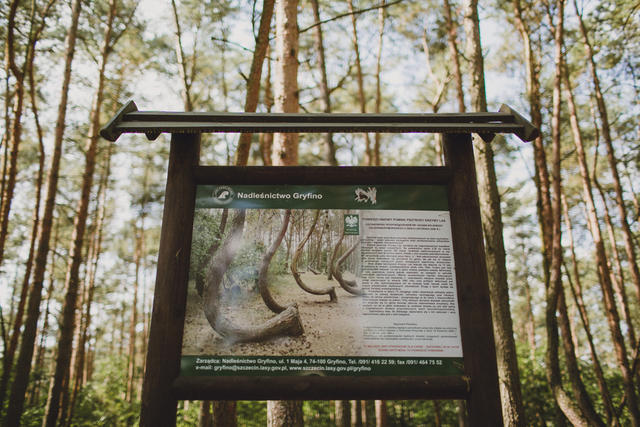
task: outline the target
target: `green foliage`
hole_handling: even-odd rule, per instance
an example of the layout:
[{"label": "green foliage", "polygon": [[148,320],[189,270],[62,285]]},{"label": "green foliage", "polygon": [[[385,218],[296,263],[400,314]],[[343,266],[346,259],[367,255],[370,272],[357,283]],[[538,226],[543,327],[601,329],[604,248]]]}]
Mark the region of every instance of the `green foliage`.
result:
[{"label": "green foliage", "polygon": [[262,427],[267,425],[267,405],[266,401],[238,401],[237,405],[238,427]]}]

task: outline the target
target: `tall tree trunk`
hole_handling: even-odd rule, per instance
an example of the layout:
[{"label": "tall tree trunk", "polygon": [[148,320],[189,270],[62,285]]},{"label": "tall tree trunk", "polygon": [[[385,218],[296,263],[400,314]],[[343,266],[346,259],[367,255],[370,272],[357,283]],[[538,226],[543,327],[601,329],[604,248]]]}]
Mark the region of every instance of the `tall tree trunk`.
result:
[{"label": "tall tree trunk", "polygon": [[[612,141],[610,127],[607,110],[598,75],[593,51],[583,19],[576,1],[574,0],[574,6],[576,10],[581,34],[594,89],[597,106],[601,122],[602,135],[607,151],[607,156],[619,211],[620,221],[629,267],[634,285],[638,302],[640,302],[640,270],[638,266],[636,253],[632,234],[629,226],[623,192],[619,175],[617,168],[617,161]],[[635,422],[640,423],[640,410],[637,397],[630,396],[627,404]],[[627,392],[631,392],[630,388]]]},{"label": "tall tree trunk", "polygon": [[[317,68],[320,75],[320,80],[319,85],[322,109],[322,113],[331,113],[330,90],[328,84],[322,28],[319,10],[318,0],[311,0],[311,5],[315,23],[313,30],[314,34],[314,44],[317,56]],[[330,166],[338,166],[336,158],[336,151],[335,144],[333,140],[333,133],[330,132],[323,135],[325,142],[325,162]]]},{"label": "tall tree trunk", "polygon": [[[12,73],[15,79],[13,112],[12,125],[7,143],[7,147],[11,144],[11,159],[9,165],[7,181],[3,183],[3,188],[2,197],[0,200],[0,265],[2,265],[5,244],[8,234],[9,214],[15,188],[17,176],[19,148],[21,140],[22,123],[21,125],[24,100],[24,70],[20,70],[15,61],[15,36],[16,24],[15,20],[20,0],[12,0],[10,4],[7,19],[5,50],[5,63],[6,69]],[[9,128],[4,130],[9,133]],[[28,64],[29,59],[25,60]]]},{"label": "tall tree trunk", "polygon": [[177,8],[176,1],[172,0],[171,2],[172,6],[174,21],[176,28],[175,38],[176,50],[176,54],[181,82],[182,88],[183,107],[186,113],[187,112],[193,111],[193,102],[191,92],[192,76],[190,76],[186,62],[184,50],[182,42],[182,33],[179,16]]},{"label": "tall tree trunk", "polygon": [[78,0],[74,0],[72,4],[71,22],[69,27],[65,44],[65,68],[54,138],[54,148],[49,169],[47,184],[47,194],[40,233],[33,282],[30,293],[21,346],[17,361],[16,370],[5,421],[5,427],[19,427],[24,406],[25,396],[32,361],[42,294],[43,283],[50,240],[52,223],[58,184],[58,177],[63,138],[66,121],[66,114],[68,93],[71,75],[71,66],[75,50],[78,19],[82,2]]},{"label": "tall tree trunk", "polygon": [[351,403],[351,427],[363,427],[362,413],[361,408],[361,400],[352,400]]},{"label": "tall tree trunk", "polygon": [[236,401],[216,401],[212,403],[212,412],[213,414],[211,427],[237,427],[236,405]]},{"label": "tall tree trunk", "polygon": [[[3,408],[10,377],[21,331],[33,267],[40,220],[40,210],[45,167],[45,157],[43,132],[39,120],[39,114],[37,106],[34,72],[34,54],[37,37],[35,33],[40,34],[44,25],[44,21],[39,30],[33,31],[33,15],[35,11],[35,6],[32,11],[32,18],[30,36],[30,47],[26,65],[30,86],[29,94],[37,131],[39,152],[39,164],[35,187],[36,191],[35,198],[35,206],[33,211],[29,253],[26,263],[26,268],[14,321],[10,340],[8,345],[5,341],[5,353],[3,359],[2,376],[0,380],[0,408]],[[0,265],[2,257],[0,249]]]},{"label": "tall tree trunk", "polygon": [[[583,187],[583,196],[587,209],[587,217],[596,249],[596,257],[602,290],[604,297],[607,317],[614,342],[619,366],[620,366],[625,384],[625,392],[631,394],[629,403],[635,402],[637,406],[632,376],[627,358],[626,349],[620,326],[620,322],[614,295],[610,269],[598,218],[582,138],[568,75],[564,72],[562,76],[566,87],[567,103],[570,115],[570,120]],[[584,414],[589,418],[592,423],[596,422],[593,416],[597,416],[594,410],[578,399]],[[634,423],[640,422],[639,414],[634,414],[631,406],[629,409]]]},{"label": "tall tree trunk", "polygon": [[[275,101],[275,111],[282,113],[297,113],[299,109],[298,74],[298,51],[297,0],[276,0],[276,52],[278,59],[278,66],[276,70],[276,81],[274,89]],[[268,401],[267,421],[269,427],[301,427],[304,423],[302,405],[302,401]],[[299,137],[297,133],[279,133],[274,136],[274,143],[272,161],[274,166],[292,166],[298,164],[298,149]]]},{"label": "tall tree trunk", "polygon": [[[381,91],[381,80],[382,58],[385,21],[385,12],[384,7],[381,7],[378,11],[378,30],[379,35],[378,40],[378,50],[376,60],[376,71],[375,69],[376,84],[375,113],[381,113],[381,107],[382,98]],[[373,166],[381,166],[381,156],[380,152],[381,138],[381,133],[376,133],[374,137],[373,158]],[[382,0],[381,5],[384,6],[386,0]]]},{"label": "tall tree trunk", "polygon": [[449,0],[444,0],[443,4],[446,23],[447,35],[447,41],[450,54],[450,59],[453,66],[453,73],[456,90],[456,98],[458,102],[458,112],[466,112],[464,100],[464,94],[461,69],[458,50],[456,33],[457,25],[454,25],[454,22],[452,18],[451,7]]},{"label": "tall tree trunk", "polygon": [[389,417],[387,403],[385,400],[375,400],[376,420],[376,427],[388,427],[389,423]]},{"label": "tall tree trunk", "polygon": [[108,182],[110,175],[110,163],[113,144],[110,142],[108,148],[105,161],[104,170],[101,176],[98,194],[98,203],[94,222],[95,226],[90,241],[90,250],[88,258],[88,270],[85,280],[86,284],[85,286],[84,321],[79,332],[79,338],[77,346],[76,364],[73,366],[74,370],[73,378],[74,380],[66,426],[71,427],[75,408],[79,394],[83,387],[86,381],[87,352],[86,348],[89,336],[89,330],[92,318],[91,307],[93,301],[98,261],[101,254],[102,234],[106,211],[106,196],[108,188]]},{"label": "tall tree trunk", "polygon": [[[364,91],[364,87],[363,74],[360,57],[356,15],[354,12],[353,2],[352,0],[348,0],[348,9],[351,16],[352,28],[352,40],[355,54],[356,72],[358,87],[358,100],[360,107],[360,113],[366,113],[366,101]],[[372,155],[370,138],[368,133],[364,133],[365,146],[364,163],[367,166],[373,166],[373,157]]]},{"label": "tall tree trunk", "polygon": [[60,324],[56,366],[46,406],[43,427],[55,427],[57,423],[60,409],[60,397],[63,390],[64,379],[69,376],[70,363],[75,325],[79,278],[79,271],[83,258],[82,254],[89,206],[96,160],[97,147],[99,139],[100,117],[104,92],[105,71],[111,49],[111,39],[113,23],[117,9],[117,0],[110,0],[110,9],[101,50],[100,67],[97,87],[90,115],[90,125],[87,143],[85,149],[86,163],[83,177],[81,194],[75,218],[70,252],[71,256],[69,260],[65,282],[65,297],[62,309],[62,318]]},{"label": "tall tree trunk", "polygon": [[553,149],[553,190],[554,196],[552,205],[553,211],[553,241],[551,261],[550,282],[547,291],[546,324],[547,332],[547,342],[546,367],[548,384],[559,407],[573,425],[586,426],[591,425],[573,400],[562,387],[562,382],[558,352],[559,344],[557,310],[560,292],[563,292],[561,269],[562,263],[561,220],[561,135],[560,123],[561,107],[562,65],[562,53],[564,26],[564,0],[558,0],[557,5],[558,18],[555,27],[555,72],[553,98],[553,115],[552,119]]},{"label": "tall tree trunk", "polygon": [[580,272],[575,252],[571,224],[568,213],[569,208],[563,193],[562,198],[563,213],[573,268],[573,273],[575,280],[575,285],[571,282],[569,273],[568,275],[575,302],[579,310],[584,329],[587,336],[587,341],[589,345],[594,370],[604,405],[607,418],[607,424],[611,426],[611,421],[615,413],[611,398],[596,350],[586,309],[582,295],[582,287],[580,277]]},{"label": "tall tree trunk", "polygon": [[[271,27],[271,23],[274,10],[275,0],[264,0],[262,13],[249,77],[247,81],[247,92],[244,112],[255,112],[258,104],[263,64],[269,44],[269,35]],[[248,133],[242,133],[240,137],[234,161],[235,166],[242,166],[247,165],[251,146],[252,134]]]},{"label": "tall tree trunk", "polygon": [[[272,148],[274,136],[272,133],[262,133],[260,136],[260,151],[264,167],[265,166],[272,166]],[[264,91],[264,102],[267,113],[272,113],[273,99],[271,79],[271,61],[267,59],[267,75],[265,76]]]},{"label": "tall tree trunk", "polygon": [[[498,190],[491,144],[475,136],[474,141],[474,150],[476,158],[476,170],[478,177],[478,190],[480,201],[489,285],[491,300],[501,397],[504,424],[508,426],[524,426],[525,421],[515,343],[509,303],[505,251],[503,237],[503,227],[500,206],[500,196]],[[487,112],[487,105],[485,91],[484,70],[477,5],[477,0],[465,0],[464,4],[465,14],[464,23],[467,40],[466,52],[469,59],[471,104],[472,110],[478,112]]]}]

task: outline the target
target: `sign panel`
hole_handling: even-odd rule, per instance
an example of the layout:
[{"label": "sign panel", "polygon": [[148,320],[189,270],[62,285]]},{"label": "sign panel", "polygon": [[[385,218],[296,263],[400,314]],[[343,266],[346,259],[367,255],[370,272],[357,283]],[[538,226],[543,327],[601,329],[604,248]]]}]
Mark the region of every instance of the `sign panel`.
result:
[{"label": "sign panel", "polygon": [[[190,281],[182,349],[181,376],[418,376],[459,375],[464,374],[451,228],[446,185],[225,185],[198,185],[192,245]],[[275,333],[262,340],[259,333],[277,318],[264,301],[271,298],[284,308],[294,306],[304,331]],[[234,259],[220,268],[221,250]],[[234,331],[253,331],[252,336]],[[332,287],[337,298],[330,297]]]}]

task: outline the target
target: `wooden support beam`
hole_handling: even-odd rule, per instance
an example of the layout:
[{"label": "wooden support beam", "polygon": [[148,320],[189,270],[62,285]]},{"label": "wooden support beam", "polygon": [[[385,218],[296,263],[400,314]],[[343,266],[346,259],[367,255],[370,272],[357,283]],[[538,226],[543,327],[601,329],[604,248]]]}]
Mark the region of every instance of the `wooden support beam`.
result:
[{"label": "wooden support beam", "polygon": [[179,376],[183,330],[185,316],[193,221],[193,214],[195,206],[196,186],[193,175],[198,165],[200,152],[200,134],[172,134],[161,237],[156,280],[145,375],[143,386],[140,427],[154,427],[175,426],[178,401],[171,392],[172,381]]},{"label": "wooden support beam", "polygon": [[467,402],[467,410],[470,427],[494,427],[503,425],[494,337],[491,314],[491,306],[484,246],[472,141],[470,133],[457,135],[443,135],[443,146],[446,165],[452,168],[453,176],[448,186],[448,194],[451,211],[451,221],[453,245],[456,267],[456,276],[465,374],[470,378],[471,388]]}]

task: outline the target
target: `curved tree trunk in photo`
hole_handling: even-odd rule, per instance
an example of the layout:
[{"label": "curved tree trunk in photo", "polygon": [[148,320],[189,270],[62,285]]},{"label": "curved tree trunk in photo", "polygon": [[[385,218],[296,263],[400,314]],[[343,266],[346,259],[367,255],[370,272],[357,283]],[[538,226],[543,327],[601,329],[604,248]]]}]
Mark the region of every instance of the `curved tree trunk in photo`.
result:
[{"label": "curved tree trunk in photo", "polygon": [[298,336],[303,334],[304,330],[296,307],[291,306],[277,316],[259,325],[250,327],[239,326],[227,319],[221,309],[222,293],[222,280],[239,247],[243,233],[246,210],[236,210],[228,233],[220,248],[211,261],[208,268],[203,291],[204,310],[206,318],[215,331],[230,342],[239,342],[262,341],[281,335]]},{"label": "curved tree trunk in photo", "polygon": [[291,215],[291,210],[286,210],[281,230],[263,256],[260,265],[259,270],[258,285],[262,299],[270,310],[277,314],[281,313],[288,309],[291,306],[296,307],[295,302],[286,306],[282,306],[273,299],[268,287],[268,270],[272,259],[280,245],[288,228]]},{"label": "curved tree trunk in photo", "polygon": [[[205,256],[197,265],[195,278],[196,288],[198,293],[202,298],[207,268],[211,259],[220,246],[220,242],[216,241],[209,247]],[[222,215],[218,231],[218,238],[221,239],[224,234],[228,217],[228,209],[224,209]]]},{"label": "curved tree trunk in photo", "polygon": [[331,273],[336,279],[344,290],[354,295],[362,295],[362,290],[357,287],[357,283],[354,281],[348,281],[343,278],[340,270],[340,266],[357,247],[361,241],[362,236],[360,235],[356,243],[344,253],[341,257],[336,260],[338,252],[344,238],[344,228],[334,248],[333,254],[330,265]]},{"label": "curved tree trunk in photo", "polygon": [[299,244],[292,258],[291,265],[291,270],[295,280],[301,289],[313,295],[329,295],[332,302],[337,302],[338,300],[334,286],[330,286],[323,289],[315,290],[307,286],[300,277],[301,276],[297,269],[298,260],[307,242],[314,231],[320,215],[320,210],[317,210],[314,217],[313,222],[308,232],[303,240]]}]

